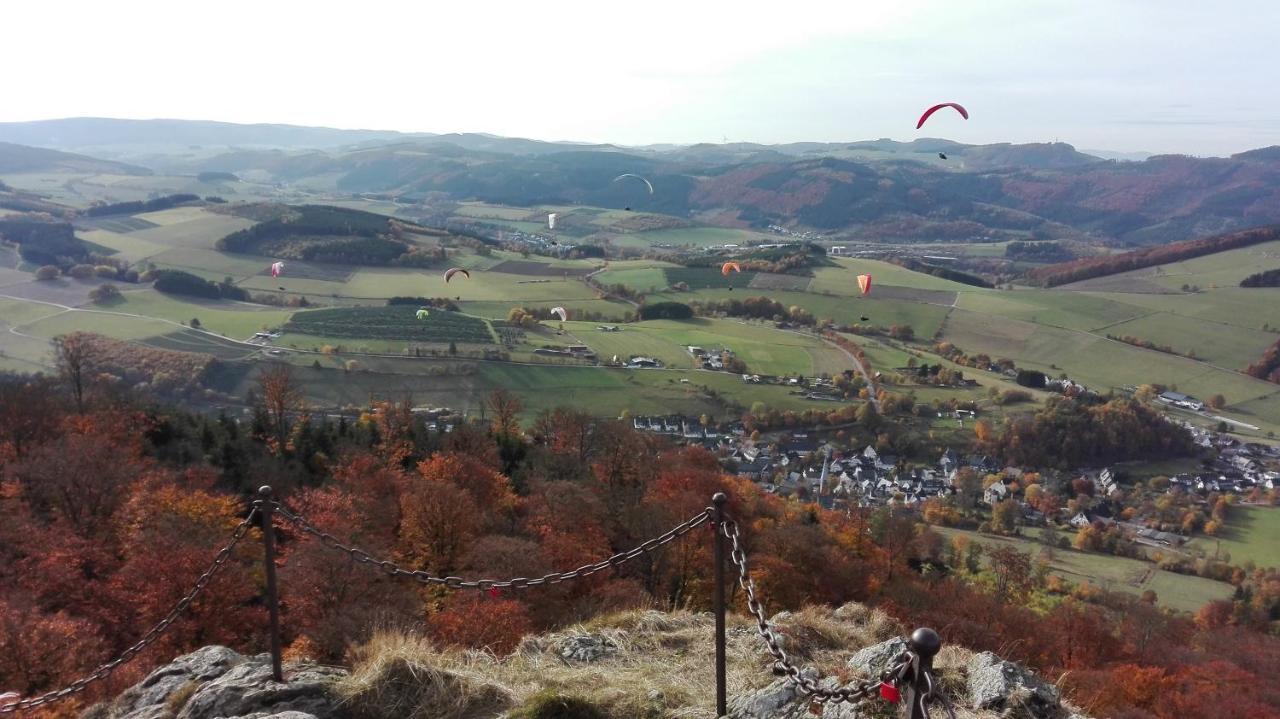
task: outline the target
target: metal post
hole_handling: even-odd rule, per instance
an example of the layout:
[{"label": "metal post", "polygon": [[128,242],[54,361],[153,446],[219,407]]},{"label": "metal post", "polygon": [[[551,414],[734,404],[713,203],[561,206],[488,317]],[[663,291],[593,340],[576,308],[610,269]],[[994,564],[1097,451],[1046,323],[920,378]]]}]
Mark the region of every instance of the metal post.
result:
[{"label": "metal post", "polygon": [[714,579],[715,587],[713,601],[715,617],[715,660],[716,682],[716,707],[717,717],[727,716],[726,657],[724,547],[724,529],[726,494],[719,492],[713,496],[715,536],[714,551]]},{"label": "metal post", "polygon": [[927,681],[924,674],[932,674],[933,659],[941,647],[941,637],[931,628],[919,628],[912,633],[908,643],[909,649],[916,655],[917,660],[906,678],[904,696],[906,700],[907,714],[908,719],[929,719],[929,715],[924,703]]},{"label": "metal post", "polygon": [[279,613],[275,557],[275,537],[274,533],[272,487],[265,485],[258,490],[261,500],[259,505],[262,516],[263,541],[265,552],[266,587],[269,616],[270,649],[272,658],[272,676],[275,682],[283,682],[280,632],[279,627]]}]

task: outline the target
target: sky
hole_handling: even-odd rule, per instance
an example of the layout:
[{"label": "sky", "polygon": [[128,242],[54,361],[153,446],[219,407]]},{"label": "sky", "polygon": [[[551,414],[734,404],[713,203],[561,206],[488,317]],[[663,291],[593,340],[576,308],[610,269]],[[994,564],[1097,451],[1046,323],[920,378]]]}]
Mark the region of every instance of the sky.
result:
[{"label": "sky", "polygon": [[[1028,0],[835,2],[682,0],[487,2],[226,0],[210,3],[138,0],[17,0],[0,7],[5,72],[0,83],[0,122],[79,116],[194,119],[430,132],[485,132],[509,136],[636,145],[652,143],[842,141],[933,136],[971,143],[1065,141],[1083,149],[1219,155],[1280,143],[1280,64],[1280,4],[1271,0]],[[962,102],[972,119],[939,113],[919,132],[914,123],[925,106],[944,101]]]}]

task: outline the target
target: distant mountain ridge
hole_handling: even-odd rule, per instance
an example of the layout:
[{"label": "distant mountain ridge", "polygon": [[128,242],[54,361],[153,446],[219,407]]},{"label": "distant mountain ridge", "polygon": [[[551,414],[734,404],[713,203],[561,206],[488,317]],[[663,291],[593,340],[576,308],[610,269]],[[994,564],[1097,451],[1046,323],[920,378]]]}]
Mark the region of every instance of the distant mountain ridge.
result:
[{"label": "distant mountain ridge", "polygon": [[[164,120],[78,119],[0,124],[0,141],[19,139],[60,149],[93,145],[106,157],[134,162],[169,175],[217,171],[323,191],[395,195],[412,201],[432,195],[513,205],[580,204],[663,213],[726,226],[762,228],[769,225],[818,230],[840,239],[899,242],[1064,239],[1128,246],[1156,245],[1280,222],[1280,147],[1260,148],[1225,158],[1158,155],[1139,161],[1105,160],[1062,143],[968,145],[941,138],[920,138],[907,143],[886,139],[839,143],[802,142],[773,145],[738,143],[629,147],[509,138],[479,133],[432,134]],[[657,190],[650,196],[634,184],[611,182],[621,173],[644,174]],[[53,168],[72,160],[44,161]]]},{"label": "distant mountain ridge", "polygon": [[153,174],[150,169],[124,163],[105,160],[61,151],[4,142],[0,142],[0,174],[9,173],[25,173],[59,171],[100,173],[105,174],[143,175]]}]

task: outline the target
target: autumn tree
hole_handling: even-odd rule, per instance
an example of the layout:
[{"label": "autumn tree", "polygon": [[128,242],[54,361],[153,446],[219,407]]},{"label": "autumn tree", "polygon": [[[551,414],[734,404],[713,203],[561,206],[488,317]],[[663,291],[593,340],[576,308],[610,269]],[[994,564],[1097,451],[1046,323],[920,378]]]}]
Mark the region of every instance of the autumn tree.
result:
[{"label": "autumn tree", "polygon": [[271,423],[271,431],[276,444],[276,450],[282,454],[286,452],[290,423],[290,414],[299,411],[303,405],[303,393],[294,381],[291,366],[283,363],[277,363],[269,366],[260,373],[258,380],[259,396]]},{"label": "autumn tree", "polygon": [[988,553],[990,569],[995,578],[995,590],[996,596],[1015,602],[1021,602],[1033,587],[1032,578],[1032,567],[1030,555],[1019,551],[1015,547],[1002,545],[990,549]]},{"label": "autumn tree", "polygon": [[519,398],[513,393],[503,388],[499,388],[490,393],[486,400],[486,404],[492,414],[491,425],[491,430],[496,437],[513,437],[518,435],[520,430],[518,418],[523,407]]},{"label": "autumn tree", "polygon": [[1016,532],[1016,524],[1020,511],[1019,503],[1013,499],[1008,499],[997,503],[992,508],[991,523],[992,531],[998,534],[1011,535]]},{"label": "autumn tree", "polygon": [[55,338],[55,360],[59,375],[70,388],[78,412],[84,412],[86,385],[92,370],[93,353],[91,339],[88,333],[76,332]]}]

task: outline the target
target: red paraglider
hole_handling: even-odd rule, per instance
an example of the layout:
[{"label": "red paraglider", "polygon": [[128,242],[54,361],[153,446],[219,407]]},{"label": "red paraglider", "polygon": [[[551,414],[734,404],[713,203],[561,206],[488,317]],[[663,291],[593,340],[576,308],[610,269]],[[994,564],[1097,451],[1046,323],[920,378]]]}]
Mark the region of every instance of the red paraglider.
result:
[{"label": "red paraglider", "polygon": [[969,115],[967,111],[964,107],[957,103],[948,102],[935,105],[927,109],[920,118],[915,129],[920,129],[927,120],[938,110],[945,107],[951,107],[958,111],[965,120],[969,119]]}]

